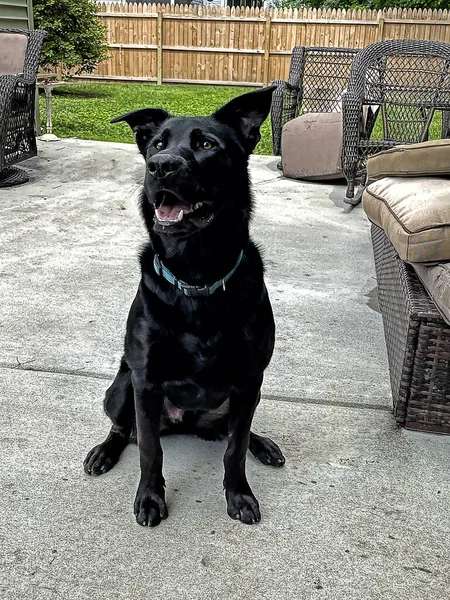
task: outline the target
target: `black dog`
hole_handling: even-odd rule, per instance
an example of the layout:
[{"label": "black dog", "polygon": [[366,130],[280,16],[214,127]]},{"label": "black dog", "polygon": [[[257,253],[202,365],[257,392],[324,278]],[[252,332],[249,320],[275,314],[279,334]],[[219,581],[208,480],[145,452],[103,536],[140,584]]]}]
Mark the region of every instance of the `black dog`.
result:
[{"label": "black dog", "polygon": [[136,432],[140,455],[141,477],[134,506],[137,523],[153,527],[167,516],[160,435],[168,433],[191,433],[206,439],[217,439],[228,434],[228,445],[224,458],[225,473],[224,484],[229,516],[248,524],[260,521],[259,505],[247,481],[245,467],[247,449],[264,464],[279,466],[284,465],[284,458],[276,443],[250,432],[253,415],[259,402],[263,373],[270,361],[274,345],[274,323],[271,306],[263,278],[263,264],[259,251],[248,235],[252,207],[247,160],[260,138],[259,128],[269,113],[274,86],[237,97],[209,117],[173,117],[163,110],[146,108],[118,117],[113,122],[126,121],[135,133],[137,145],[146,162],[145,184],[141,202],[141,210],[150,238],[141,256],[142,278],[128,317],[124,357],[115,380],[106,393],[105,410],[114,425],[105,441],[91,450],[83,463],[86,473],[99,476],[112,468],[130,439]]}]

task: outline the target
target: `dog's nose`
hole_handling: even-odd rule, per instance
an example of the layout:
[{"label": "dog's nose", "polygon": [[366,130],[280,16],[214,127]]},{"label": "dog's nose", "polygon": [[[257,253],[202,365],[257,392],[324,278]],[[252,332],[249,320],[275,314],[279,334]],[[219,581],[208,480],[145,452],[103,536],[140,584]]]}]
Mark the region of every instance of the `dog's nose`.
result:
[{"label": "dog's nose", "polygon": [[154,156],[148,161],[147,166],[148,170],[156,177],[162,179],[178,172],[184,163],[184,159],[182,157],[161,153]]}]

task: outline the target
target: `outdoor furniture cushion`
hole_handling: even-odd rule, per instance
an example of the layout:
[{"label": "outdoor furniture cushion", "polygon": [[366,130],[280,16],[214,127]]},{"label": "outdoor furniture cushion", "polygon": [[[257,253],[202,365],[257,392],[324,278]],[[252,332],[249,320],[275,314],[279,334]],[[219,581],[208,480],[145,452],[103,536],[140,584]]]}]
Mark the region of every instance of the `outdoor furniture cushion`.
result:
[{"label": "outdoor furniture cushion", "polygon": [[28,43],[28,37],[24,34],[0,32],[0,75],[16,74],[23,73],[24,69],[25,56]]},{"label": "outdoor furniture cushion", "polygon": [[321,180],[334,179],[342,177],[340,161],[342,138],[342,112],[332,113],[310,113],[302,115],[286,123],[283,128],[281,141],[282,169],[284,176],[296,179]]},{"label": "outdoor furniture cushion", "polygon": [[442,139],[440,140],[433,140],[422,143],[398,146],[381,152],[370,158],[367,167],[367,177],[369,181],[375,180],[386,177],[440,176],[443,175],[450,175],[450,139]]},{"label": "outdoor furniture cushion", "polygon": [[427,266],[423,264],[413,263],[412,265],[418,276],[440,313],[445,322],[450,326],[450,263],[445,263],[432,266]]},{"label": "outdoor furniture cushion", "polygon": [[370,221],[383,229],[403,261],[415,263],[435,263],[450,261],[450,179],[413,177],[409,178],[387,177],[369,184],[363,195],[363,207]]}]

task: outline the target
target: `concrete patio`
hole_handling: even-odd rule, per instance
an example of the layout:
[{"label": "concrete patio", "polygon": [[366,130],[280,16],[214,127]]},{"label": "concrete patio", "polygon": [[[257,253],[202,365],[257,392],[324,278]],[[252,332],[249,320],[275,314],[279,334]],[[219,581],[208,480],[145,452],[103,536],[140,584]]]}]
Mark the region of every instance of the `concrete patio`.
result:
[{"label": "concrete patio", "polygon": [[228,519],[222,488],[223,443],[209,443],[190,438],[163,439],[169,519],[155,529],[142,529],[135,523],[132,506],[138,478],[137,446],[128,447],[116,469],[96,480],[83,474],[82,461],[88,449],[103,438],[109,425],[102,411],[102,397],[118,366],[126,317],[139,280],[137,253],[146,236],[136,206],[144,166],[134,146],[70,140],[40,145],[39,157],[23,163],[31,175],[29,184],[0,191],[0,420],[1,424],[0,489],[0,598],[7,600],[261,600],[301,600],[313,598],[344,600],[439,600],[449,597],[450,438],[397,430],[393,419],[381,316],[378,312],[368,223],[360,206],[350,212],[342,202],[344,186],[290,181],[280,177],[274,157],[252,157],[251,169],[256,201],[253,235],[265,248],[267,278],[278,329],[275,355],[265,381],[263,399],[255,419],[255,431],[269,433],[285,451],[286,467],[278,471],[248,460],[249,479],[262,507],[263,521],[253,528]]}]

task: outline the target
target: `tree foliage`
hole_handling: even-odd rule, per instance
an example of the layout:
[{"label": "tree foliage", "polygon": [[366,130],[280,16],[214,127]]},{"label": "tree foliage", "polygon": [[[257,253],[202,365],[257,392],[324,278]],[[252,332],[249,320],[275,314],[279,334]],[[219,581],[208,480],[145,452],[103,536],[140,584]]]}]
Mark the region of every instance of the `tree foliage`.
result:
[{"label": "tree foliage", "polygon": [[48,72],[58,67],[62,70],[63,75],[78,74],[85,72],[92,72],[98,63],[107,57],[107,47],[104,42],[106,30],[96,14],[98,9],[93,0],[33,0],[35,27],[48,31],[42,50],[41,66]]}]

